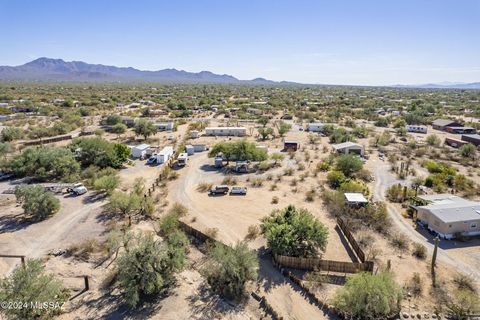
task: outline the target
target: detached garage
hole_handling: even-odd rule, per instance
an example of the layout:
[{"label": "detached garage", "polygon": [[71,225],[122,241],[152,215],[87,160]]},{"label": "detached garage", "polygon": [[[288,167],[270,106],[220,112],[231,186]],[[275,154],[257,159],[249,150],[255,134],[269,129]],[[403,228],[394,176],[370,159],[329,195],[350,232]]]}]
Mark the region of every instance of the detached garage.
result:
[{"label": "detached garage", "polygon": [[362,156],[364,156],[364,146],[356,143],[350,142],[346,142],[342,143],[333,145],[334,151],[338,153],[349,154],[356,154]]},{"label": "detached garage", "polygon": [[132,147],[131,152],[133,158],[141,158],[141,159],[145,158],[150,150],[150,146],[147,144],[140,144],[140,145]]}]

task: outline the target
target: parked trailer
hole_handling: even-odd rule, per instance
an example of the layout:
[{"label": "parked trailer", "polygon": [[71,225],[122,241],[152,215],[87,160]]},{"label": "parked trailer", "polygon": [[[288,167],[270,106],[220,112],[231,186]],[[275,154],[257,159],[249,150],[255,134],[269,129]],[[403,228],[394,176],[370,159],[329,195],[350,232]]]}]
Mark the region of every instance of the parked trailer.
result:
[{"label": "parked trailer", "polygon": [[468,142],[453,138],[451,138],[447,137],[444,142],[445,144],[450,146],[454,148],[458,148],[468,143]]},{"label": "parked trailer", "polygon": [[177,165],[180,166],[185,166],[187,164],[188,158],[188,154],[186,153],[180,153],[177,159]]},{"label": "parked trailer", "polygon": [[157,155],[157,163],[160,164],[165,163],[174,155],[174,151],[172,146],[166,146],[168,147],[164,147]]}]

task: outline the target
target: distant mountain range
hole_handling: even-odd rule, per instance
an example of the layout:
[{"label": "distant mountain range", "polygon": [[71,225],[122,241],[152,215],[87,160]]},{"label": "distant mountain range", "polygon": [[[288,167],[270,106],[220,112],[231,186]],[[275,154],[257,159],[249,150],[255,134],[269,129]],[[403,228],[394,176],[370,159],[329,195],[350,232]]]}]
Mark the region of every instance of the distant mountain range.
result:
[{"label": "distant mountain range", "polygon": [[[254,84],[258,85],[279,84],[297,84],[299,83],[284,81],[278,82],[269,80],[262,78],[256,78],[252,80],[240,80],[230,75],[224,74],[222,75],[213,73],[209,71],[202,71],[197,73],[174,69],[166,69],[155,71],[148,71],[140,70],[130,67],[120,67],[97,64],[90,64],[79,61],[75,61],[67,62],[61,59],[54,59],[42,57],[20,66],[0,66],[0,81],[4,80],[11,81],[41,81],[60,82],[64,81],[75,82],[143,82],[176,83],[205,83],[228,84]],[[461,83],[443,82],[439,83],[412,85],[394,85],[388,87],[409,88],[429,88],[458,89],[480,89],[480,82],[470,83]]]},{"label": "distant mountain range", "polygon": [[438,83],[421,84],[413,85],[395,85],[392,87],[409,88],[415,88],[436,89],[480,89],[480,82],[469,83],[455,82],[442,82]]},{"label": "distant mountain range", "polygon": [[35,81],[55,81],[90,82],[155,82],[178,83],[213,83],[238,84],[242,83],[249,84],[271,84],[278,83],[262,78],[258,78],[251,80],[240,80],[230,75],[222,74],[224,75],[215,74],[209,71],[203,71],[196,73],[173,69],[166,69],[155,71],[144,71],[129,67],[121,67],[109,66],[98,64],[90,64],[79,61],[75,61],[67,62],[61,59],[52,59],[43,57],[19,66],[0,66],[0,80]]}]

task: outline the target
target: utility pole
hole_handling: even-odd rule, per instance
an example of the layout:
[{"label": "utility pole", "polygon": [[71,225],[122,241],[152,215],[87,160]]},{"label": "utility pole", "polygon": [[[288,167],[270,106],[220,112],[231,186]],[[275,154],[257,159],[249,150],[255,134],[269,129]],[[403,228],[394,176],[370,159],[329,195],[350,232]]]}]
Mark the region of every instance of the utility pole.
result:
[{"label": "utility pole", "polygon": [[436,285],[435,269],[437,254],[438,247],[440,240],[438,236],[437,235],[434,239],[434,249],[432,257],[431,267],[432,283],[433,287],[437,286]]}]

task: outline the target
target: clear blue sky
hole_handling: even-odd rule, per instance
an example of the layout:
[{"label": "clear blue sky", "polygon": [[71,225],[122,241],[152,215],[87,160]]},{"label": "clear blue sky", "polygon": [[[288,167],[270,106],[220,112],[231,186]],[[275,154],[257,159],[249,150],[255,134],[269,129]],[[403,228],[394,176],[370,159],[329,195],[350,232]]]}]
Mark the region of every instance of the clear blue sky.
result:
[{"label": "clear blue sky", "polygon": [[351,84],[367,84],[371,85],[452,81],[467,82],[480,81],[480,0],[376,0],[329,1],[279,0],[170,0],[166,1],[48,0],[0,0],[0,65],[19,65],[39,57],[58,58],[151,70],[174,68],[197,72],[203,70],[230,74],[242,79],[261,77],[310,83]]}]

